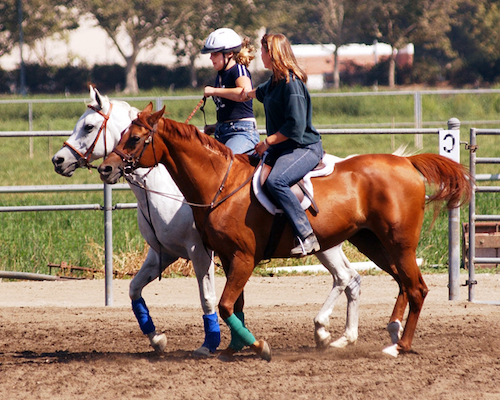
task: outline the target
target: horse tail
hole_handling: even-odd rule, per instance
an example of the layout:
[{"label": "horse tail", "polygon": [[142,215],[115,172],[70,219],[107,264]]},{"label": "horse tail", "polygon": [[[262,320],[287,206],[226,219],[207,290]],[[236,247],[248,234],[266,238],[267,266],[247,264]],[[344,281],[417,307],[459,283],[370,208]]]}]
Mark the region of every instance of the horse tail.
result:
[{"label": "horse tail", "polygon": [[428,202],[441,201],[445,201],[448,210],[459,207],[469,202],[472,195],[473,187],[472,188],[473,179],[468,171],[463,165],[441,155],[429,153],[424,153],[407,157],[414,167],[421,173],[428,183],[433,184],[437,187],[437,191],[428,197]]}]

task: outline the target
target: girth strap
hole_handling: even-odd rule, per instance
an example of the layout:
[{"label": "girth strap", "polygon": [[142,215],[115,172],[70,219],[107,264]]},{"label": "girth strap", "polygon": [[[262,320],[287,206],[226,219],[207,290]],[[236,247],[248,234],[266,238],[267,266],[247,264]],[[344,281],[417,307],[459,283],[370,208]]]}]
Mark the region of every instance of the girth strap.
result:
[{"label": "girth strap", "polygon": [[278,213],[274,215],[269,238],[268,243],[264,252],[264,259],[270,259],[275,252],[283,233],[287,221],[286,217],[284,213]]}]

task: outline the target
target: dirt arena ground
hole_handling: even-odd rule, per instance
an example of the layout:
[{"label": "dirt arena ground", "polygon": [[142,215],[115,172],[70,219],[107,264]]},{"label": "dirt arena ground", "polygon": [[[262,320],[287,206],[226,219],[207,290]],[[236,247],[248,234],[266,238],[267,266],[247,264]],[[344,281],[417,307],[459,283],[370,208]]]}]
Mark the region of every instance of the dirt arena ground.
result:
[{"label": "dirt arena ground", "polygon": [[[390,342],[385,328],[396,296],[397,286],[388,275],[362,277],[362,299],[360,309],[360,336],[356,346],[320,352],[315,349],[312,320],[328,293],[332,282],[329,276],[316,276],[260,278],[252,277],[246,288],[246,323],[257,338],[265,338],[271,346],[273,358],[269,364],[246,350],[232,362],[222,362],[216,358],[198,359],[192,357],[190,352],[201,344],[203,332],[196,282],[193,278],[165,279],[151,283],[143,292],[158,329],[165,332],[169,341],[166,353],[160,356],[153,353],[145,337],[141,334],[129,305],[127,280],[113,281],[113,306],[104,307],[104,281],[0,282],[0,399],[221,399],[425,399],[500,399],[500,306],[467,302],[467,288],[461,288],[460,301],[448,301],[447,275],[426,275],[425,279],[430,289],[413,343],[413,351],[396,359],[383,355],[381,351]],[[478,274],[476,300],[500,300],[500,275]],[[329,330],[337,337],[342,331],[345,319],[345,298],[341,299],[333,314]],[[228,345],[229,332],[224,324],[222,348]],[[222,289],[225,278],[217,278],[218,294]]]}]

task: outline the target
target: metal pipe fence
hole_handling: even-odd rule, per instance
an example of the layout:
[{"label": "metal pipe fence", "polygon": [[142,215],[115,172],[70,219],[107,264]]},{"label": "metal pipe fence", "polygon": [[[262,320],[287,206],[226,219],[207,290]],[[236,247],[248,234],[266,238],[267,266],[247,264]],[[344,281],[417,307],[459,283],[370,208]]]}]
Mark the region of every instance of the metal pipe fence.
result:
[{"label": "metal pipe fence", "polygon": [[[129,189],[128,185],[124,184],[109,185],[93,184],[85,184],[83,185],[55,185],[25,186],[8,186],[0,187],[0,193],[25,193],[71,191],[103,191],[103,205],[95,204],[57,205],[33,206],[0,207],[0,212],[54,211],[69,210],[102,210],[104,214],[105,262],[105,305],[112,305],[113,301],[112,289],[113,269],[112,259],[113,251],[112,234],[113,230],[112,217],[113,211],[123,209],[132,209],[137,207],[137,203],[112,204],[112,189],[121,190]],[[367,134],[390,135],[398,134],[405,135],[410,134],[414,135],[439,134],[443,129],[439,128],[417,129],[375,129],[320,129],[321,135],[363,135]],[[0,136],[7,137],[48,136],[69,136],[72,131],[58,131],[54,132],[48,131],[26,132],[1,132]],[[460,227],[450,223],[449,239],[451,243],[459,243],[455,236],[460,237]],[[461,266],[454,260],[452,266],[450,258],[450,270],[457,270]],[[460,283],[450,281],[450,288],[455,287]],[[454,253],[459,252],[459,248],[453,249]],[[459,124],[453,128],[459,130]],[[264,129],[259,132],[265,134]],[[457,120],[453,118],[453,120],[455,124]]]},{"label": "metal pipe fence", "polygon": [[[371,126],[377,126],[387,128],[393,128],[396,126],[406,126],[419,129],[425,126],[438,126],[443,122],[439,121],[423,121],[423,102],[426,97],[438,95],[445,96],[462,95],[460,94],[473,95],[500,94],[500,89],[455,89],[451,90],[428,90],[410,91],[406,90],[398,91],[369,92],[321,93],[311,93],[311,98],[341,98],[364,97],[398,97],[409,96],[413,98],[413,121],[393,123],[394,122],[359,124],[352,125],[360,128]],[[61,104],[68,103],[84,103],[89,100],[86,98],[66,98],[62,99],[30,99],[0,100],[0,106],[4,104],[24,104],[28,106],[28,131],[32,131],[34,122],[34,106],[44,104],[57,103]],[[115,97],[116,100],[121,100],[129,102],[144,102],[145,104],[150,101],[154,103],[157,109],[161,109],[165,104],[171,101],[186,101],[199,100],[201,96],[191,95],[184,96],[161,96],[139,97]],[[500,120],[465,120],[461,120],[462,125],[475,126],[480,124],[485,125],[496,125],[500,124]],[[329,124],[326,128],[337,128],[337,125]],[[417,148],[422,147],[417,144]]]}]

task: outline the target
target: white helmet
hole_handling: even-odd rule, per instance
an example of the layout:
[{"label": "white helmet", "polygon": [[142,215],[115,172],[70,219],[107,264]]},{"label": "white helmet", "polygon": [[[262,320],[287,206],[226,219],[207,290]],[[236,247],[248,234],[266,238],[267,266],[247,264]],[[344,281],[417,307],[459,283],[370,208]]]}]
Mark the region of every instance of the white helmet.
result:
[{"label": "white helmet", "polygon": [[242,41],[239,35],[233,30],[229,28],[220,28],[211,33],[206,40],[204,46],[201,51],[202,54],[212,53],[219,52],[226,53],[233,52],[238,53],[241,49]]}]

